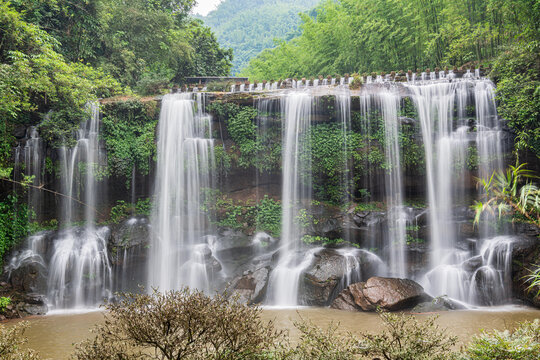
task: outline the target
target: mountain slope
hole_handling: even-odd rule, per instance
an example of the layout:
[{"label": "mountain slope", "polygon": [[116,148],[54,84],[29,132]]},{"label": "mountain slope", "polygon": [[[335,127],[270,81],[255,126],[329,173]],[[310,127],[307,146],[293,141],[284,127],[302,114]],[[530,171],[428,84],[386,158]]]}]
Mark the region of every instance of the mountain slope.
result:
[{"label": "mountain slope", "polygon": [[285,0],[224,0],[217,8],[206,16],[201,18],[215,33],[222,47],[231,47],[234,52],[234,56],[232,74],[236,73],[246,65],[250,59],[259,54],[263,49],[274,47],[274,39],[290,39],[295,35],[300,19],[297,13],[310,11],[320,0],[296,0],[292,3]]}]

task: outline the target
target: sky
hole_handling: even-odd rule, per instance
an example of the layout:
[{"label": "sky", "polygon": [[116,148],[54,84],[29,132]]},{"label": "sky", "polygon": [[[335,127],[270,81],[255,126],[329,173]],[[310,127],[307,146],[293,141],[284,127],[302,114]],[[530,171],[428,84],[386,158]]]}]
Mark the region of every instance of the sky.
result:
[{"label": "sky", "polygon": [[215,7],[223,0],[197,0],[197,4],[195,8],[194,9],[194,13],[196,13],[202,15],[207,15],[210,11],[215,9]]}]

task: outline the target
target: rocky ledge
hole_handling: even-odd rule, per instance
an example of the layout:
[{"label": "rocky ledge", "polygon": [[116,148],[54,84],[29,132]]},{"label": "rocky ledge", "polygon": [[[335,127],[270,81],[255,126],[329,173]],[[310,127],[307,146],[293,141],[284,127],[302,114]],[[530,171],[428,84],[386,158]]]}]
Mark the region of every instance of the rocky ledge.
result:
[{"label": "rocky ledge", "polygon": [[408,309],[412,308],[421,303],[432,300],[430,296],[425,293],[423,287],[412,280],[406,279],[375,277],[371,277],[365,282],[355,283],[344,289],[332,303],[331,308],[342,310],[355,311],[374,311],[379,308],[383,310],[394,311]]}]

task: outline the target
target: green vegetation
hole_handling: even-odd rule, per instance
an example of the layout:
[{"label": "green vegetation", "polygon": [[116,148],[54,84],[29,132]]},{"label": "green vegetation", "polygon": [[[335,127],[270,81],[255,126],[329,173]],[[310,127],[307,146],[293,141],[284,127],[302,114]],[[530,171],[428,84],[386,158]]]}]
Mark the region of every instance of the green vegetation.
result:
[{"label": "green vegetation", "polygon": [[[508,125],[515,130],[517,135],[515,146],[518,156],[526,156],[528,152],[540,159],[540,41],[538,36],[536,40],[525,43],[514,44],[503,48],[501,54],[495,59],[490,76],[497,82],[497,98],[499,102],[498,111],[501,116],[508,121]],[[538,28],[539,6],[537,2],[531,11],[535,14]]]},{"label": "green vegetation", "polygon": [[116,205],[112,207],[109,216],[109,221],[114,224],[117,224],[131,216],[137,215],[150,216],[151,210],[151,204],[150,199],[139,199],[136,204],[126,202],[122,200],[117,201]]},{"label": "green vegetation", "polygon": [[134,166],[140,175],[147,175],[150,169],[151,163],[155,160],[156,150],[156,130],[158,119],[158,110],[155,101],[143,102],[137,99],[104,104],[102,108],[103,116],[102,120],[103,128],[102,134],[107,148],[108,170],[109,174],[125,178],[128,187]]},{"label": "green vegetation", "polygon": [[280,0],[224,0],[216,9],[203,18],[205,24],[211,27],[222,45],[233,49],[234,56],[232,72],[234,74],[243,69],[250,59],[256,56],[263,50],[275,46],[276,39],[288,40],[295,35],[300,21],[297,13],[309,10],[317,4],[320,0],[297,0],[293,2]]},{"label": "green vegetation", "polygon": [[279,168],[281,157],[281,139],[280,128],[277,126],[270,126],[264,131],[259,131],[256,123],[258,114],[255,108],[248,106],[242,106],[232,103],[226,103],[214,102],[207,106],[207,111],[211,113],[219,119],[225,122],[227,131],[234,143],[229,149],[222,148],[216,151],[216,163],[221,166],[221,170],[225,172],[233,164],[242,168],[248,168],[252,166],[261,171],[271,171]]},{"label": "green vegetation", "polygon": [[7,297],[0,297],[0,313],[4,312],[6,309],[11,303],[11,298]]},{"label": "green vegetation", "polygon": [[236,202],[225,196],[214,192],[213,194],[206,197],[213,200],[206,203],[204,210],[208,213],[212,222],[220,227],[243,231],[247,233],[252,233],[256,231],[261,231],[266,232],[272,236],[279,237],[281,230],[281,203],[265,195],[256,205],[251,201],[241,202]]},{"label": "green vegetation", "polygon": [[540,323],[538,319],[532,322],[527,322],[521,323],[514,331],[499,331],[495,330],[491,332],[484,331],[481,335],[475,336],[466,351],[465,359],[476,360],[508,359],[519,360],[531,360],[538,359],[538,354],[540,354]]},{"label": "green vegetation", "polygon": [[26,237],[28,233],[29,213],[26,204],[20,204],[16,196],[14,195],[8,195],[4,201],[0,201],[0,268],[1,270],[2,261],[5,254],[20,241]]},{"label": "green vegetation", "polygon": [[526,163],[521,165],[511,166],[505,171],[496,171],[487,179],[477,179],[479,186],[484,190],[484,197],[483,201],[477,201],[473,206],[476,212],[474,223],[477,224],[481,221],[483,213],[500,218],[506,215],[517,216],[526,221],[540,227],[540,189],[534,184],[530,182],[530,178],[537,178],[534,172],[526,169]]},{"label": "green vegetation", "polygon": [[539,40],[540,11],[538,4],[525,0],[454,1],[444,0],[415,1],[409,0],[350,0],[334,1],[326,0],[316,8],[314,17],[302,14],[301,35],[287,42],[282,42],[274,49],[264,51],[250,62],[244,73],[255,79],[262,79],[326,75],[380,71],[402,70],[480,62],[494,58],[499,54],[500,46],[519,41]]}]

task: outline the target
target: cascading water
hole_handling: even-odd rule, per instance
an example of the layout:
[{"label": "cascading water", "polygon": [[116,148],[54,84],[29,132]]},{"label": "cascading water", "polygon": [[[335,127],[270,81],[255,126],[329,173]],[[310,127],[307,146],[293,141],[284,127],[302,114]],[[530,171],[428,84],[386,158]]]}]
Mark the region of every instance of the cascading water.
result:
[{"label": "cascading water", "polygon": [[[99,141],[99,103],[92,103],[88,105],[89,117],[81,125],[76,135],[76,144],[71,150],[64,147],[60,149],[60,157],[63,174],[62,190],[66,196],[63,200],[63,213],[62,220],[67,229],[60,231],[52,246],[52,254],[49,264],[48,289],[48,300],[54,308],[83,308],[99,304],[103,299],[111,296],[112,282],[112,272],[107,249],[107,241],[110,230],[106,227],[96,227],[95,223],[96,215],[96,206],[100,197],[98,185],[99,168],[106,163],[105,154],[101,149]],[[82,213],[85,224],[83,228],[71,228],[71,224],[75,219],[76,214],[81,212],[79,207],[83,207]],[[73,199],[79,199],[84,205],[76,203]],[[81,206],[74,207],[74,203]]]},{"label": "cascading water", "polygon": [[41,214],[43,213],[42,192],[38,187],[42,185],[43,181],[43,173],[42,168],[44,163],[43,152],[44,152],[42,139],[39,137],[39,133],[35,127],[30,127],[28,130],[28,138],[24,148],[24,175],[30,177],[32,182],[31,182],[34,187],[28,188],[28,207],[34,212],[37,222],[41,220]]},{"label": "cascading water", "polygon": [[401,173],[401,165],[399,139],[399,123],[398,114],[400,97],[393,88],[383,90],[378,94],[384,123],[385,135],[385,152],[389,167],[385,180],[385,186],[388,211],[388,239],[390,271],[393,276],[402,278],[406,276],[405,264],[406,264],[405,246],[406,226],[407,219],[403,204],[404,195],[403,190],[403,181]]},{"label": "cascading water", "polygon": [[313,103],[313,96],[307,91],[293,91],[284,95],[281,102],[283,127],[282,176],[282,212],[281,245],[279,252],[279,262],[271,274],[269,282],[269,303],[278,306],[289,306],[298,304],[298,284],[301,272],[309,264],[314,253],[312,250],[306,256],[298,256],[303,230],[299,223],[301,214],[304,209],[309,207],[311,198],[311,166],[310,159],[300,155],[304,150],[309,154],[310,140],[311,115]]},{"label": "cascading water", "polygon": [[[465,78],[460,80],[408,84],[418,111],[425,150],[431,235],[431,269],[426,276],[426,288],[434,295],[446,294],[457,299],[474,303],[481,296],[475,292],[471,292],[467,285],[470,281],[470,273],[462,265],[472,255],[467,251],[456,249],[457,230],[454,212],[456,205],[465,202],[462,182],[467,153],[472,143],[476,143],[479,156],[479,176],[485,176],[496,169],[501,169],[503,165],[499,121],[496,115],[493,88],[489,81]],[[476,135],[467,123],[466,108],[469,97],[473,97],[476,105]],[[486,231],[480,236],[485,239]]]},{"label": "cascading water", "polygon": [[201,210],[204,204],[204,190],[212,188],[213,148],[211,118],[204,113],[204,94],[196,94],[197,101],[193,101],[193,93],[168,94],[163,98],[159,124],[157,172],[155,193],[156,199],[151,221],[154,233],[152,237],[149,266],[149,288],[156,287],[163,291],[189,286],[210,293],[212,276],[216,266],[206,241],[206,236],[210,232],[205,213]]}]

